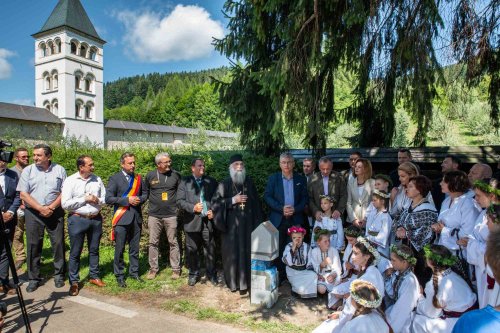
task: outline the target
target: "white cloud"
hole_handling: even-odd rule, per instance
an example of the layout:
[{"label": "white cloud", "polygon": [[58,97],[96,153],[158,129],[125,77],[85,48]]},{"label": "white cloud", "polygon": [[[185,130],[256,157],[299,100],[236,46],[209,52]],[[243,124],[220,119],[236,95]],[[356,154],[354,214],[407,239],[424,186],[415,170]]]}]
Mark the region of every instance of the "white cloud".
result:
[{"label": "white cloud", "polygon": [[142,12],[123,11],[114,15],[125,25],[125,36],[126,52],[142,61],[149,62],[162,62],[174,60],[190,60],[209,56],[213,49],[212,38],[223,38],[224,32],[221,22],[211,19],[209,14],[203,7],[177,5],[167,16],[150,11]]},{"label": "white cloud", "polygon": [[11,65],[6,59],[15,55],[15,53],[6,49],[0,48],[0,80],[2,79],[6,79],[10,78],[12,70],[12,66]]}]

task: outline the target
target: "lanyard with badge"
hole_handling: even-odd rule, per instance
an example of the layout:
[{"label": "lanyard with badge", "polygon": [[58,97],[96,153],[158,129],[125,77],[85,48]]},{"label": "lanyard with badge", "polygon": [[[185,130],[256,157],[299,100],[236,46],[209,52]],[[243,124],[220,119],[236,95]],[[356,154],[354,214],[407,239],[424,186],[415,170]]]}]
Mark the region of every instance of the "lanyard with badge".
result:
[{"label": "lanyard with badge", "polygon": [[[161,195],[162,201],[168,201],[168,192],[162,192]],[[157,172],[157,183],[160,183],[160,179],[158,169]],[[168,175],[165,174],[165,178],[164,183],[166,184],[168,179]]]}]

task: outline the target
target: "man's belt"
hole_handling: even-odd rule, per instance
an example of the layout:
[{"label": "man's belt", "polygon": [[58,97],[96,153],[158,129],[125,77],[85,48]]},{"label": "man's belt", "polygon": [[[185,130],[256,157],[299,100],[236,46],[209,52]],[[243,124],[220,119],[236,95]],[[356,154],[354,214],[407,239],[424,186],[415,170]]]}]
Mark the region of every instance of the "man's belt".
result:
[{"label": "man's belt", "polygon": [[100,210],[98,213],[92,214],[82,214],[73,212],[69,214],[71,215],[69,216],[73,216],[73,215],[84,218],[89,219],[93,219],[101,215]]}]

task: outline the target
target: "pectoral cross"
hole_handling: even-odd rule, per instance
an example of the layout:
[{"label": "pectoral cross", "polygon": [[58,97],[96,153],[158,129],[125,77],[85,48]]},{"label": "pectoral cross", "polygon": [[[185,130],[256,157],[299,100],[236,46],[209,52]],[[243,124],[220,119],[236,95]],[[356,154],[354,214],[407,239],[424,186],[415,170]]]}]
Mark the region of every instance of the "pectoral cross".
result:
[{"label": "pectoral cross", "polygon": [[240,207],[243,211],[245,207],[245,203],[241,202],[240,205]]}]

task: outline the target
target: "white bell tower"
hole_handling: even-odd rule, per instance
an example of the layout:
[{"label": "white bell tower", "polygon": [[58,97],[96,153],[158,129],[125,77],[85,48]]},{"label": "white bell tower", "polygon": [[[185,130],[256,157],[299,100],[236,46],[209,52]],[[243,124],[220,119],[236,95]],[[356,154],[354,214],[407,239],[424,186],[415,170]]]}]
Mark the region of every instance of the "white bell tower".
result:
[{"label": "white bell tower", "polygon": [[100,38],[79,0],[60,0],[40,31],[32,35],[35,39],[35,82],[36,106],[47,109],[62,120],[65,124],[63,136],[68,137],[75,137],[82,141],[87,140],[104,146],[103,105],[103,48],[105,41]]}]

